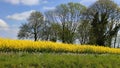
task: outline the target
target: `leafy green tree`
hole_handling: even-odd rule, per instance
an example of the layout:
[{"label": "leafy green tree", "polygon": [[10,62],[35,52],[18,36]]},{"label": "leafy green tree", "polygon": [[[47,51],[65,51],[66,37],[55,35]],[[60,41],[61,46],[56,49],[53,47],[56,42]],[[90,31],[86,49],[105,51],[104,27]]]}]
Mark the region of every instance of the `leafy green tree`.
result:
[{"label": "leafy green tree", "polygon": [[43,14],[37,11],[34,12],[33,11],[28,19],[28,23],[24,24],[20,27],[20,30],[18,34],[18,38],[22,39],[23,38],[31,38],[35,40],[33,41],[36,41],[40,39],[42,35],[41,36],[42,29],[43,31],[44,20],[44,16],[42,15]]},{"label": "leafy green tree", "polygon": [[26,24],[22,24],[22,26],[21,26],[18,34],[18,38],[21,39],[28,39],[31,35],[29,33],[29,28],[28,24],[24,23]]},{"label": "leafy green tree", "polygon": [[59,31],[61,31],[61,27],[59,23],[55,22],[56,21],[54,17],[55,17],[55,15],[54,11],[46,11],[45,14],[45,20],[47,24],[46,29],[45,27],[46,32],[43,32],[45,37],[45,34],[47,36],[47,40],[54,41],[55,43],[58,39],[59,41]]},{"label": "leafy green tree", "polygon": [[91,26],[89,22],[90,21],[84,20],[82,20],[79,24],[77,31],[77,39],[78,39],[80,44],[88,44],[89,42],[90,36],[90,32]]},{"label": "leafy green tree", "polygon": [[93,44],[99,45],[103,46],[108,45],[110,46],[113,38],[116,34],[117,33],[118,33],[120,26],[119,22],[120,14],[119,6],[116,4],[111,0],[99,0],[97,1],[87,9],[87,10],[84,14],[87,21],[88,19],[91,25],[91,32],[90,43]]},{"label": "leafy green tree", "polygon": [[61,27],[60,24],[56,23],[51,23],[50,32],[50,41],[53,41],[55,42],[60,39],[59,38],[60,33],[59,32],[61,31]]},{"label": "leafy green tree", "polygon": [[51,13],[53,14],[49,15],[49,21],[53,22],[54,23],[59,23],[61,27],[60,26],[61,30],[59,32],[59,39],[64,43],[73,43],[76,38],[75,39],[76,32],[78,25],[79,21],[80,22],[82,15],[83,11],[86,9],[85,6],[84,6],[79,3],[71,3],[73,2],[66,4],[62,4],[58,6],[57,6],[55,10],[50,12],[50,11],[47,13]]}]

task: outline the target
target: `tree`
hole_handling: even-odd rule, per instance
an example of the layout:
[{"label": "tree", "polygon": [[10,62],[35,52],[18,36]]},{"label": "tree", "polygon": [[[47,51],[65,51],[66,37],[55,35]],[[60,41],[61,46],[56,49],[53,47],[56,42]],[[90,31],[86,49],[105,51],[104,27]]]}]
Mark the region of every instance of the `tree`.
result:
[{"label": "tree", "polygon": [[58,37],[60,29],[61,26],[57,23],[47,23],[43,29],[43,32],[41,32],[42,34],[41,40],[46,40],[49,41],[47,40],[55,42],[59,39]]},{"label": "tree", "polygon": [[18,38],[21,38],[19,39],[24,38],[33,38],[35,42],[36,41],[39,40],[41,37],[41,33],[43,29],[44,21],[44,19],[42,18],[44,18],[42,14],[43,13],[41,13],[37,11],[34,12],[33,11],[28,19],[28,23],[24,24],[20,27],[20,30],[18,34]]},{"label": "tree", "polygon": [[89,22],[90,21],[84,20],[82,20],[79,25],[78,29],[77,30],[77,39],[78,39],[80,44],[88,44],[89,42],[90,34],[90,30],[91,26]]},{"label": "tree", "polygon": [[57,42],[55,41],[59,40],[59,35],[60,33],[59,32],[61,31],[61,27],[60,24],[56,23],[51,23],[50,32],[50,41],[52,41]]},{"label": "tree", "polygon": [[113,38],[116,34],[118,31],[120,27],[119,19],[120,17],[120,11],[118,5],[116,4],[111,0],[98,0],[98,1],[94,3],[94,4],[90,6],[84,14],[84,16],[86,19],[87,21],[88,19],[91,25],[91,31],[90,29],[91,33],[90,42],[91,44],[102,45],[102,46],[109,45],[110,47]]},{"label": "tree", "polygon": [[55,22],[56,20],[55,19],[57,18],[54,18],[55,14],[54,11],[46,11],[44,15],[45,15],[45,19],[46,27],[44,28],[44,32],[42,32],[44,37],[47,37],[46,41],[47,40],[55,42],[58,40],[59,40],[58,34],[59,36],[59,31],[61,31],[60,28],[61,28],[60,24]]},{"label": "tree", "polygon": [[[82,12],[86,9],[85,6],[82,5],[78,3],[71,3],[73,2],[66,4],[62,4],[56,7],[56,8],[53,12],[52,10],[52,15],[49,15],[49,18],[51,19],[48,19],[54,23],[59,23],[61,27],[60,26],[61,30],[60,32],[59,30],[59,39],[64,43],[73,43],[76,38],[75,39],[76,32],[78,25],[78,24],[80,21]],[[50,11],[49,13],[51,13]]]},{"label": "tree", "polygon": [[18,34],[18,38],[21,39],[28,39],[31,35],[29,33],[29,27],[27,23],[23,24],[22,23],[22,27],[21,25],[20,30]]}]

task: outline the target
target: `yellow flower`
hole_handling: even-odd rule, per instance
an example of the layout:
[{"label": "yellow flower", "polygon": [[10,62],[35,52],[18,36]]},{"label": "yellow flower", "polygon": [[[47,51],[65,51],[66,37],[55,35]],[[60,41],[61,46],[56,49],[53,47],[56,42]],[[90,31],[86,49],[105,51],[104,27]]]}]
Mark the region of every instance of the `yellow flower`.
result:
[{"label": "yellow flower", "polygon": [[92,45],[93,46],[89,45],[83,45],[69,44],[58,43],[47,41],[38,41],[36,42],[28,40],[18,40],[4,39],[0,38],[0,50],[3,51],[1,50],[6,51],[6,50],[17,51],[35,51],[33,52],[38,51],[38,52],[40,51],[44,51],[59,52],[66,52],[81,53],[107,53],[120,54],[120,49],[114,48],[105,47]]}]

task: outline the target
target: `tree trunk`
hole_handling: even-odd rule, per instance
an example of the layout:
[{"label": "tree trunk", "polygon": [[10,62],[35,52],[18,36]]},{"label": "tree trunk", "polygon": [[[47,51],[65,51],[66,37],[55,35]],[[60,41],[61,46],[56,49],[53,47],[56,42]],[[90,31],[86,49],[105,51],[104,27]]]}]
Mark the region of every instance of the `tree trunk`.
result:
[{"label": "tree trunk", "polygon": [[34,41],[37,41],[37,34],[35,32],[34,37]]},{"label": "tree trunk", "polygon": [[116,47],[117,35],[116,33],[114,43],[114,49]]},{"label": "tree trunk", "polygon": [[62,33],[62,42],[65,43],[65,23],[62,23],[63,27],[62,30],[63,28]]},{"label": "tree trunk", "polygon": [[104,40],[102,39],[97,39],[96,44],[101,46],[105,46]]}]

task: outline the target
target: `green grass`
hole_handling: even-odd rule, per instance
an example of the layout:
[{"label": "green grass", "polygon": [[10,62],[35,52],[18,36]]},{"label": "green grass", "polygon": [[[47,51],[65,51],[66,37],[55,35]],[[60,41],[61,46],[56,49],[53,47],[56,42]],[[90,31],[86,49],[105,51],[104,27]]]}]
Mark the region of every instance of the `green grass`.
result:
[{"label": "green grass", "polygon": [[61,53],[63,54],[57,53],[27,53],[23,52],[15,53],[10,52],[12,53],[0,53],[0,68],[120,68],[120,55],[110,54],[75,54],[69,53],[70,54]]}]

